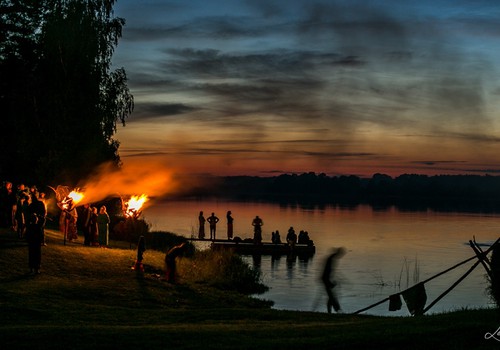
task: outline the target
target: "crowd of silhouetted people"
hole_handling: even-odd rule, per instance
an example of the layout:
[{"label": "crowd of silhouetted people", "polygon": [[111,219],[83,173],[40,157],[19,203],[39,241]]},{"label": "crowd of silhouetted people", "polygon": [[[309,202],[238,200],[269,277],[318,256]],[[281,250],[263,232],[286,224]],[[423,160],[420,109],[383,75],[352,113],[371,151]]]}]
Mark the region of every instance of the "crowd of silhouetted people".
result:
[{"label": "crowd of silhouetted people", "polygon": [[[47,204],[46,193],[38,190],[37,185],[27,186],[23,183],[15,185],[9,181],[3,181],[0,190],[0,227],[7,228],[15,232],[18,238],[27,242],[29,249],[29,268],[32,273],[40,274],[41,256],[41,247],[47,245],[45,235],[45,227],[47,220]],[[64,235],[64,239],[70,242],[78,240],[78,227],[84,234],[84,245],[106,247],[109,241],[109,228],[110,218],[104,205],[99,208],[85,204],[80,212],[80,219],[72,198],[68,197],[56,204],[60,207],[59,228]]]},{"label": "crowd of silhouetted people", "polygon": [[16,232],[19,239],[27,240],[28,246],[28,261],[30,272],[36,274],[40,273],[41,259],[41,246],[46,245],[44,228],[45,228],[47,210],[45,200],[45,193],[39,192],[36,186],[29,187],[22,183],[18,184],[14,190],[13,182],[4,181],[0,190],[0,225],[5,228],[9,228]]},{"label": "crowd of silhouetted people", "polygon": [[[28,262],[30,273],[39,274],[41,265],[41,247],[45,245],[45,226],[47,218],[47,206],[45,193],[38,190],[36,186],[27,186],[21,183],[14,188],[13,182],[4,181],[0,190],[0,227],[8,228],[16,232],[19,239],[27,240],[28,246]],[[107,246],[109,238],[109,227],[110,219],[105,206],[98,208],[87,203],[79,210],[80,218],[72,199],[69,196],[57,204],[61,211],[59,219],[59,227],[65,238],[70,242],[78,239],[77,221],[84,236],[83,244],[89,246]],[[346,252],[341,248],[334,251],[328,258],[325,264],[322,278],[328,297],[327,307],[328,312],[340,310],[340,306],[333,290],[337,283],[333,278],[336,261]],[[301,230],[297,235],[292,225],[288,230],[284,243],[282,242],[279,231],[275,230],[271,234],[271,242],[275,244],[287,244],[293,247],[297,244],[313,245],[307,231]],[[172,283],[176,282],[176,258],[186,250],[186,243],[170,248],[165,257],[166,271],[166,280]],[[216,240],[217,225],[220,220],[213,211],[205,220],[203,211],[199,211],[199,222],[198,239],[205,239],[205,223],[208,222],[209,226],[210,240]],[[264,222],[262,218],[257,215],[251,222],[254,234],[251,240],[255,244],[262,244],[262,229]],[[233,226],[234,221],[231,210],[226,212],[227,240],[242,240],[238,237],[234,237]],[[143,272],[142,261],[142,255],[145,249],[144,244],[138,250],[138,257],[135,265]]]},{"label": "crowd of silhouetted people", "polygon": [[[39,192],[36,186],[27,186],[22,183],[18,184],[15,188],[12,182],[4,181],[0,190],[0,225],[4,228],[10,228],[15,231],[20,239],[25,239],[28,226],[34,219],[33,215],[41,216],[45,224],[46,209],[45,196],[45,192]],[[39,209],[38,201],[42,203],[44,208],[44,212],[34,212],[34,209]]]},{"label": "crowd of silhouetted people", "polygon": [[[102,205],[98,210],[97,206],[92,206],[88,203],[84,203],[81,213],[80,225],[84,235],[84,245],[89,246],[107,247],[109,244],[109,230],[110,218],[106,206]],[[65,224],[61,219],[60,224]],[[64,228],[60,227],[62,231]]]},{"label": "crowd of silhouetted people", "polygon": [[[198,239],[202,240],[207,239],[212,240],[216,240],[217,225],[220,220],[213,211],[206,219],[203,211],[200,211],[198,217]],[[284,243],[281,239],[279,230],[272,231],[271,236],[271,243],[278,244],[285,243],[292,246],[299,244],[312,245],[313,243],[309,236],[308,232],[302,229],[297,236],[293,227],[289,227]],[[244,240],[250,240],[255,244],[260,244],[263,242],[262,227],[264,223],[263,219],[257,215],[252,221],[251,224],[253,228],[253,238]],[[227,240],[241,241],[241,237],[234,237],[233,225],[234,221],[231,211],[227,211],[226,215],[227,231]],[[207,221],[209,224],[209,228],[210,236],[206,238],[205,227]]]}]

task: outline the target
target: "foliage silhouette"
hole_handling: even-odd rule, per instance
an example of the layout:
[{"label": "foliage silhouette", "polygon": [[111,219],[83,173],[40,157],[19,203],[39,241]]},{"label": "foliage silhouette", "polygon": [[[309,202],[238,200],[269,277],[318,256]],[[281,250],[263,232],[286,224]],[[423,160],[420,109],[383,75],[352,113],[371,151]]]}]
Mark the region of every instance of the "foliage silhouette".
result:
[{"label": "foliage silhouette", "polygon": [[0,100],[4,115],[0,121],[0,127],[4,135],[0,140],[3,152],[0,156],[0,176],[13,182],[42,183],[64,182],[70,184],[75,183],[102,162],[110,161],[119,167],[120,161],[118,152],[119,144],[113,137],[118,122],[124,123],[133,110],[133,98],[127,86],[127,77],[123,68],[111,71],[111,57],[121,35],[124,19],[113,17],[113,0],[66,1],[60,0],[18,1],[10,0],[0,0],[0,15],[5,25],[0,28]]},{"label": "foliage silhouette", "polygon": [[396,205],[399,209],[419,211],[431,209],[440,211],[475,212],[500,212],[500,177],[487,175],[438,175],[432,176],[413,174],[404,174],[394,178],[388,175],[376,173],[370,178],[362,178],[355,176],[328,176],[324,174],[309,173],[300,174],[284,174],[272,177],[238,176],[222,177],[217,181],[213,179],[210,186],[202,189],[196,189],[183,193],[184,196],[206,196],[229,197],[241,200],[261,200],[278,202],[285,204],[295,203],[304,206],[319,206],[327,204],[332,204],[347,207],[354,207],[361,204],[368,204],[379,210],[384,210]]}]

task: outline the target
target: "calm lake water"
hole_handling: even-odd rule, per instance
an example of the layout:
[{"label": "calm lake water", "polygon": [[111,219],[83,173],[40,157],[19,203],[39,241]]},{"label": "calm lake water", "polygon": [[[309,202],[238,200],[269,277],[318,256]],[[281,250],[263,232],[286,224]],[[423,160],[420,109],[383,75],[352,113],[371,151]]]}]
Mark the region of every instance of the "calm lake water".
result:
[{"label": "calm lake water", "polygon": [[[250,202],[237,202],[222,200],[178,201],[157,203],[145,209],[143,215],[146,221],[152,224],[152,229],[168,231],[190,237],[197,234],[197,218],[200,210],[204,211],[205,218],[213,212],[222,220],[218,223],[217,238],[226,238],[226,212],[231,209],[234,220],[235,237],[249,238],[253,236],[251,222],[257,214],[264,220],[263,239],[270,242],[272,231],[279,230],[283,240],[289,227],[293,226],[297,233],[301,230],[308,231],[316,246],[316,254],[307,260],[283,256],[278,259],[267,256],[256,258],[245,256],[247,262],[261,271],[264,284],[270,287],[269,291],[256,297],[274,301],[274,309],[326,312],[326,295],[319,281],[325,259],[333,247],[345,246],[347,253],[339,262],[336,275],[340,285],[336,288],[343,311],[349,313],[371,305],[413,285],[417,281],[423,281],[473,256],[473,252],[467,242],[475,236],[477,243],[490,244],[499,237],[500,215],[491,215],[460,213],[442,213],[430,211],[416,212],[400,211],[393,207],[383,210],[375,210],[368,206],[358,206],[354,208],[344,208],[333,206],[306,208],[298,206]],[[490,307],[492,303],[487,293],[488,284],[483,266],[479,265],[468,277],[426,313],[435,313],[465,308]],[[428,305],[456,281],[473,265],[473,260],[425,284]],[[388,312],[389,302],[384,303],[363,313],[368,314],[393,316],[410,315],[404,301],[400,311]]]}]

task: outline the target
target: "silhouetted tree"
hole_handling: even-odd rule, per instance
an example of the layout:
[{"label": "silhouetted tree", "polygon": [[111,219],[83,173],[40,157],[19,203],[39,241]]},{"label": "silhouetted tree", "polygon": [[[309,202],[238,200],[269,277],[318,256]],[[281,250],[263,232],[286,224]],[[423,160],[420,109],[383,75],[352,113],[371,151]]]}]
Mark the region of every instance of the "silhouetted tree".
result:
[{"label": "silhouetted tree", "polygon": [[5,137],[0,138],[0,145],[3,151],[0,157],[0,176],[14,180],[49,183],[55,181],[76,182],[103,161],[111,161],[118,166],[120,161],[118,153],[119,143],[113,138],[118,120],[124,124],[133,107],[133,98],[127,86],[127,78],[123,68],[111,71],[111,57],[121,35],[124,19],[113,17],[114,0],[0,0],[0,17],[5,25],[0,28],[0,103],[5,113],[0,122],[0,127]]}]

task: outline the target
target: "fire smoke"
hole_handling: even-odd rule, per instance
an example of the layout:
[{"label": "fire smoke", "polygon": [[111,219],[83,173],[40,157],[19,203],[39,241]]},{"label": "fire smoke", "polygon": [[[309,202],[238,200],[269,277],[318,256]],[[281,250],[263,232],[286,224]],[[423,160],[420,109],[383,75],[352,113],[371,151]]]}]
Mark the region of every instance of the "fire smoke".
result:
[{"label": "fire smoke", "polygon": [[91,203],[114,197],[120,197],[128,199],[130,196],[145,194],[150,197],[159,197],[167,194],[175,190],[176,185],[173,179],[173,171],[160,163],[148,162],[136,162],[128,160],[120,169],[117,169],[110,164],[105,164],[101,166],[85,181],[79,185],[85,195],[84,202]]}]

